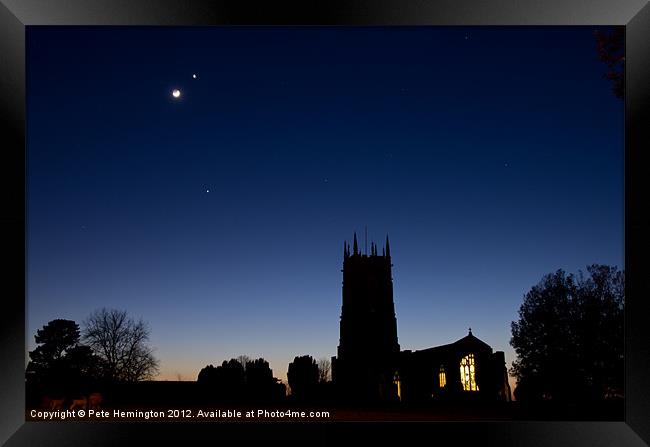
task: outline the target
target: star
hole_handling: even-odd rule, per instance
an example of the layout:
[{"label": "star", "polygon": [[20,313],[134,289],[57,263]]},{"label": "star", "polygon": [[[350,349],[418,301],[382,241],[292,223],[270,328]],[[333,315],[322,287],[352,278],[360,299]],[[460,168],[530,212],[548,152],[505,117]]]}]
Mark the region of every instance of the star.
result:
[{"label": "star", "polygon": [[206,193],[209,193],[211,191],[208,189],[207,188]]},{"label": "star", "polygon": [[178,89],[174,89],[172,92],[172,94],[173,98],[177,99],[180,98],[181,94],[180,90]]},{"label": "star", "polygon": [[197,75],[195,72],[193,75],[192,73],[192,78],[195,79],[197,79]]}]

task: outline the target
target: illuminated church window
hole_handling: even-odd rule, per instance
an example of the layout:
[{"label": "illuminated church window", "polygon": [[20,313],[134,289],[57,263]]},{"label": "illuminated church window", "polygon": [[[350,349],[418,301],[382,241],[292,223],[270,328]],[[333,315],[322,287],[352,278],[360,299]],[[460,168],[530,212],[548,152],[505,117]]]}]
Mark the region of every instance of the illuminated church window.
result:
[{"label": "illuminated church window", "polygon": [[399,375],[400,374],[396,371],[394,375],[393,382],[396,387],[397,391],[397,396],[401,401],[401,381]]},{"label": "illuminated church window", "polygon": [[439,384],[440,388],[444,388],[446,385],[446,375],[445,371],[444,366],[441,366],[439,372]]},{"label": "illuminated church window", "polygon": [[461,359],[460,368],[461,381],[464,391],[479,391],[475,378],[475,362],[473,354],[469,354]]}]

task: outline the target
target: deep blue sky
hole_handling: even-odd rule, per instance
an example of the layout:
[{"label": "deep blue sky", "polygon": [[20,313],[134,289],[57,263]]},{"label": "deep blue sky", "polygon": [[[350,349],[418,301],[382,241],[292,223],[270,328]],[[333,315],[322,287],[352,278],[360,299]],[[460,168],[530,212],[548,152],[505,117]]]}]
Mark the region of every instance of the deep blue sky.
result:
[{"label": "deep blue sky", "polygon": [[[456,341],[468,330],[513,360],[509,331],[525,293],[545,274],[560,268],[575,272],[594,262],[623,266],[623,103],[614,96],[597,53],[593,27],[391,28],[30,28],[27,33],[28,81],[28,349],[34,349],[34,331],[56,317],[82,322],[91,311],[104,306],[123,309],[150,322],[152,343],[161,362],[161,379],[195,379],[201,367],[243,354],[268,359],[277,377],[286,378],[287,364],[297,355],[332,356],[338,343],[343,241],[368,226],[369,239],[380,242],[390,233],[399,342],[403,349],[420,349]],[[177,101],[170,94],[175,87],[183,93]]]}]

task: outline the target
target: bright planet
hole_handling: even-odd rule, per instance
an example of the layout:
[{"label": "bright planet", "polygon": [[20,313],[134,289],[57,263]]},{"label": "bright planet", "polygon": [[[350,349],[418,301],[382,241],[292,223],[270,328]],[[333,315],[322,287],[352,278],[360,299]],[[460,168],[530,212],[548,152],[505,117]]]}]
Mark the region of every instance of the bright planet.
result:
[{"label": "bright planet", "polygon": [[180,90],[176,89],[175,88],[172,92],[172,96],[175,98],[179,98],[181,95],[181,94]]}]

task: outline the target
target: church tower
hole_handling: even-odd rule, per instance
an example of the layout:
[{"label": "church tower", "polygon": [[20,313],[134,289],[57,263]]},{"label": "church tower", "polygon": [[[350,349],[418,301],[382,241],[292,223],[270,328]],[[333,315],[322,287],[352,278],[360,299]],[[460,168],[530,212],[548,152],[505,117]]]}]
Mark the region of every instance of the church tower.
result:
[{"label": "church tower", "polygon": [[342,398],[356,401],[375,402],[396,400],[398,392],[395,378],[400,347],[397,338],[397,326],[393,299],[392,268],[389,242],[387,236],[385,248],[379,256],[377,244],[371,243],[370,254],[365,248],[365,253],[360,253],[355,232],[352,250],[347,242],[344,243],[343,262],[342,310],[340,320],[340,339],[336,357],[332,358],[332,373],[334,383]]}]

